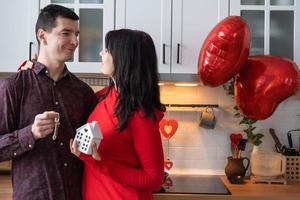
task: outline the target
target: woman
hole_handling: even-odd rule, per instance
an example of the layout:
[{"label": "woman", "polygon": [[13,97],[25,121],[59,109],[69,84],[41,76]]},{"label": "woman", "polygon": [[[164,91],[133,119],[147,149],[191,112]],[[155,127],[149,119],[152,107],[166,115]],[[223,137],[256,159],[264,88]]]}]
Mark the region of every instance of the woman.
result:
[{"label": "woman", "polygon": [[103,138],[98,149],[93,145],[93,155],[89,156],[79,152],[77,148],[76,141],[71,141],[70,146],[71,152],[83,160],[85,164],[85,168],[83,180],[83,199],[88,200],[117,200],[121,199],[128,200],[146,200],[153,199],[152,192],[160,189],[163,181],[164,170],[163,161],[164,163],[162,145],[159,130],[159,122],[163,116],[163,112],[166,108],[161,104],[158,84],[157,65],[157,59],[154,45],[150,36],[145,32],[126,29],[121,29],[108,32],[105,39],[106,49],[99,53],[103,62],[102,72],[111,77],[111,81],[107,87],[97,93],[99,99],[99,103],[89,117],[88,122],[97,121],[103,134]]}]

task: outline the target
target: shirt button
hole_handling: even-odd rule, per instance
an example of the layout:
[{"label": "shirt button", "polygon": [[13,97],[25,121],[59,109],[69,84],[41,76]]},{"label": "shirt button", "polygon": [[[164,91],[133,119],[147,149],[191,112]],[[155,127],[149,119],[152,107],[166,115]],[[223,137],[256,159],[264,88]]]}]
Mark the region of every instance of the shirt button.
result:
[{"label": "shirt button", "polygon": [[54,82],[53,85],[56,86],[56,82]]},{"label": "shirt button", "polygon": [[27,146],[30,148],[32,148],[32,145],[30,144]]},{"label": "shirt button", "polygon": [[64,163],[64,166],[67,167],[68,166],[67,163]]},{"label": "shirt button", "polygon": [[48,74],[48,70],[46,70],[45,73]]},{"label": "shirt button", "polygon": [[62,143],[61,141],[60,146],[63,146],[63,142]]},{"label": "shirt button", "polygon": [[58,105],[58,102],[56,100],[55,105]]},{"label": "shirt button", "polygon": [[15,152],[12,154],[15,156],[18,154]]}]

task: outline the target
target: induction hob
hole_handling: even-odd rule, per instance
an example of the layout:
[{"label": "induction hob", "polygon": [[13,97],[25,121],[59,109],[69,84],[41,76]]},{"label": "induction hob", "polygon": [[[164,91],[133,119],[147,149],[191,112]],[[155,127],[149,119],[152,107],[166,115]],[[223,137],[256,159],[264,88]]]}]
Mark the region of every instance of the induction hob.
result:
[{"label": "induction hob", "polygon": [[169,175],[165,180],[164,184],[159,193],[167,193],[188,194],[202,194],[223,195],[229,195],[231,194],[222,181],[219,176],[211,175]]}]

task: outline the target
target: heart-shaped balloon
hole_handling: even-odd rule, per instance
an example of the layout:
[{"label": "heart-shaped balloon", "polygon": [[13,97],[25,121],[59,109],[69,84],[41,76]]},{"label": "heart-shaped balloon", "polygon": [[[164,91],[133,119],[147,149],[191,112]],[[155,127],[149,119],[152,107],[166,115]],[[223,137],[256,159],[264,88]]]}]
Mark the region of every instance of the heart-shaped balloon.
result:
[{"label": "heart-shaped balloon", "polygon": [[164,163],[165,168],[168,170],[170,170],[173,166],[173,162],[169,159],[167,159]]},{"label": "heart-shaped balloon", "polygon": [[248,59],[245,65],[236,77],[235,86],[235,92],[236,102],[242,113],[249,118],[260,120],[266,119],[272,115],[279,103],[295,93],[299,86],[299,70],[296,64],[292,61],[288,59],[275,56],[270,56],[263,55],[259,56],[253,56]]},{"label": "heart-shaped balloon", "polygon": [[167,139],[169,140],[175,133],[177,130],[178,126],[178,122],[176,120],[170,119],[162,119],[159,124],[160,131],[163,136]]},{"label": "heart-shaped balloon", "polygon": [[225,83],[234,77],[240,70],[245,63],[249,55],[250,39],[250,33],[249,28],[246,22],[242,17],[238,16],[229,16],[217,24],[210,33],[209,33],[202,46],[198,60],[198,75],[204,85],[215,87],[221,85]]}]

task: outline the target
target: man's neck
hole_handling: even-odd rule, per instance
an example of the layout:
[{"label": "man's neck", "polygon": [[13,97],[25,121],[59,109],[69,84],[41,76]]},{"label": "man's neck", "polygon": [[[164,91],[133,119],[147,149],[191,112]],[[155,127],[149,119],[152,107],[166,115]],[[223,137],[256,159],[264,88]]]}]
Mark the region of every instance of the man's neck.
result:
[{"label": "man's neck", "polygon": [[39,62],[45,65],[49,73],[49,75],[54,81],[58,81],[59,79],[62,75],[65,65],[64,63],[52,61],[52,60],[41,56],[41,57],[39,56],[37,60]]}]

